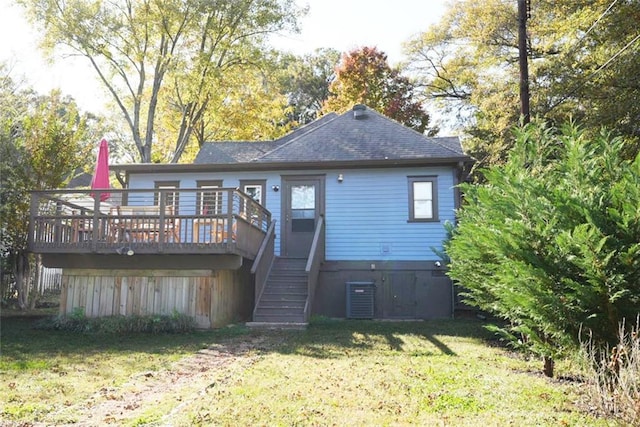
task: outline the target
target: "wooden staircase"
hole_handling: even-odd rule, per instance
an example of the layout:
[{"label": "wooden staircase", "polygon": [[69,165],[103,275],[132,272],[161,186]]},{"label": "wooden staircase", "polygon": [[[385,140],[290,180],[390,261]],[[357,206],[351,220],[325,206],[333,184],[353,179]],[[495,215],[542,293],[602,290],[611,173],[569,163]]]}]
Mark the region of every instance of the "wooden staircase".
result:
[{"label": "wooden staircase", "polygon": [[300,258],[284,258],[276,257],[262,294],[254,311],[253,321],[247,325],[254,327],[292,328],[299,327],[306,327],[306,321],[304,311],[308,296],[308,275],[305,270],[307,260]]}]

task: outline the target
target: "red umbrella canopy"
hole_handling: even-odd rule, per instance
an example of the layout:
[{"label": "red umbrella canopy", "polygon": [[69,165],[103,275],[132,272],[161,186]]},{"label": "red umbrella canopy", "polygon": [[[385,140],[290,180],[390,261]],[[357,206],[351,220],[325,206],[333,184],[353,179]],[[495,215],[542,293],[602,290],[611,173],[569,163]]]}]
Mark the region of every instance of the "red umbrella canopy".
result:
[{"label": "red umbrella canopy", "polygon": [[[102,190],[110,188],[109,179],[109,161],[108,144],[106,140],[102,139],[100,146],[95,170],[91,185],[92,190]],[[110,196],[110,192],[100,192],[100,201],[106,201]],[[93,191],[90,196],[95,197],[95,193]]]}]

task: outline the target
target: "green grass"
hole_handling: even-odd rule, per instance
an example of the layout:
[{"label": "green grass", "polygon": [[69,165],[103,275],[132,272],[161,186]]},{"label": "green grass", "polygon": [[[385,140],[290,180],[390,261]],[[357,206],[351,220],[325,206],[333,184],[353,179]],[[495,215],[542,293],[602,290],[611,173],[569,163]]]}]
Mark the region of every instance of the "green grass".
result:
[{"label": "green grass", "polygon": [[[539,374],[540,362],[526,360],[488,342],[490,337],[478,321],[385,322],[316,320],[306,331],[284,331],[256,332],[240,327],[182,335],[158,335],[97,336],[33,330],[27,318],[4,318],[2,322],[2,357],[0,361],[0,421],[19,423],[40,422],[47,424],[82,423],[87,413],[77,402],[86,402],[88,406],[137,391],[162,378],[162,373],[176,372],[177,363],[201,349],[213,346],[221,351],[207,368],[194,362],[193,369],[203,374],[182,384],[175,377],[169,389],[160,387],[156,396],[116,422],[120,425],[221,425],[225,426],[282,425],[487,425],[558,425],[563,426],[612,425],[611,421],[592,417],[581,410],[578,382],[549,380]],[[571,366],[558,363],[558,374],[569,374]]]},{"label": "green grass", "polygon": [[177,360],[209,346],[213,342],[246,333],[246,329],[242,327],[229,328],[211,332],[199,332],[182,335],[168,335],[134,334],[121,336],[115,335],[98,335],[36,330],[32,327],[37,319],[21,316],[17,317],[5,317],[1,318],[0,355],[0,409],[0,420],[28,422],[47,420],[47,415],[87,398],[101,390],[117,388],[134,376],[142,372],[166,370]]}]

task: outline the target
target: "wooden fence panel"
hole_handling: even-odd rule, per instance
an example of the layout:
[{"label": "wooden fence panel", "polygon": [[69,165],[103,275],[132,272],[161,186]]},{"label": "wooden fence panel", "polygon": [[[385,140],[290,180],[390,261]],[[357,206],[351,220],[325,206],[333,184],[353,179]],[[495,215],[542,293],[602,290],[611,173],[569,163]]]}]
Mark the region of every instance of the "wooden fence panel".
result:
[{"label": "wooden fence panel", "polygon": [[251,312],[253,296],[245,293],[254,291],[253,283],[241,283],[248,275],[244,276],[235,270],[156,271],[68,270],[62,278],[62,292],[60,312],[64,314],[71,314],[76,307],[83,307],[86,316],[93,317],[120,315],[171,315],[174,311],[194,318],[199,328],[221,327],[241,317],[243,313]]}]

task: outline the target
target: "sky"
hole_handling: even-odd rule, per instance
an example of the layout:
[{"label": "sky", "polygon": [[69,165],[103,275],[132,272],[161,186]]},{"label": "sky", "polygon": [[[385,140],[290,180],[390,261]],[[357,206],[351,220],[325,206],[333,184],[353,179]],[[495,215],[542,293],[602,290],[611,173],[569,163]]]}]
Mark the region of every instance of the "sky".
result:
[{"label": "sky", "polygon": [[[329,47],[344,52],[364,46],[374,46],[388,55],[389,62],[393,65],[402,60],[402,43],[437,22],[443,14],[448,0],[296,0],[300,6],[309,5],[309,13],[300,22],[301,34],[273,37],[275,47],[298,54],[312,53],[316,48]],[[106,98],[87,62],[77,58],[56,58],[53,64],[47,63],[38,49],[38,36],[25,19],[21,8],[11,0],[0,0],[0,41],[0,61],[8,63],[13,79],[44,93],[56,88],[74,97],[82,109],[95,112],[102,112]]]}]

